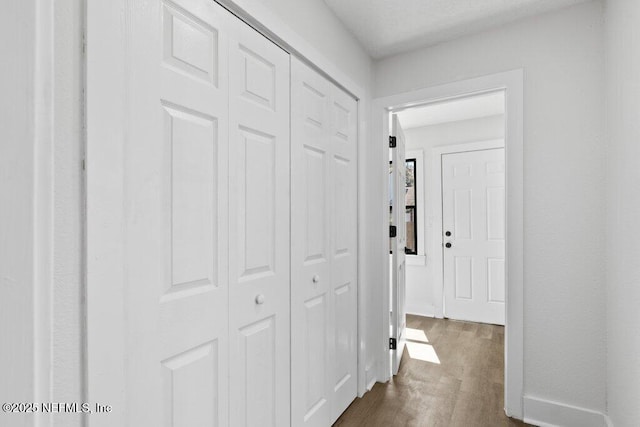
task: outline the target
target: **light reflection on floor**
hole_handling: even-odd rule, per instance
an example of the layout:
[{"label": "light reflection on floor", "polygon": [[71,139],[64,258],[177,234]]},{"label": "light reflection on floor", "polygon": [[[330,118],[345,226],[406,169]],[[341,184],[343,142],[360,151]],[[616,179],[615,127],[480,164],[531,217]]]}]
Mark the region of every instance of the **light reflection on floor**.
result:
[{"label": "light reflection on floor", "polygon": [[436,352],[433,346],[429,344],[429,341],[424,331],[419,329],[407,328],[405,329],[406,337],[406,344],[408,353],[410,358],[432,363],[436,364],[440,364],[440,361]]}]

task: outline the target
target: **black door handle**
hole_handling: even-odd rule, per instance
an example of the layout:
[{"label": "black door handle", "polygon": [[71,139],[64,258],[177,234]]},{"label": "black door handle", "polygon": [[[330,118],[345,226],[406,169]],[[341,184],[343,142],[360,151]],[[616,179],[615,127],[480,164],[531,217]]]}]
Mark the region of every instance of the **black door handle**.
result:
[{"label": "black door handle", "polygon": [[449,242],[448,241],[445,245],[446,248],[451,248],[452,246],[453,245]]}]

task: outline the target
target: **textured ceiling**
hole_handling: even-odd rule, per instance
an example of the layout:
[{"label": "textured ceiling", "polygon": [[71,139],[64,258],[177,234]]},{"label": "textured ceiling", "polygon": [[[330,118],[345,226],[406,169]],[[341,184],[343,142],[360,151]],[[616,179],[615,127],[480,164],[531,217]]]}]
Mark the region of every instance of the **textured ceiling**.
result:
[{"label": "textured ceiling", "polygon": [[408,129],[456,121],[467,120],[496,115],[504,114],[504,109],[505,101],[503,91],[486,94],[422,106],[409,108],[398,113],[401,125],[404,129]]},{"label": "textured ceiling", "polygon": [[323,0],[344,24],[361,42],[373,58],[380,58],[449,40],[467,34],[480,31],[521,18],[572,5],[590,0]]}]

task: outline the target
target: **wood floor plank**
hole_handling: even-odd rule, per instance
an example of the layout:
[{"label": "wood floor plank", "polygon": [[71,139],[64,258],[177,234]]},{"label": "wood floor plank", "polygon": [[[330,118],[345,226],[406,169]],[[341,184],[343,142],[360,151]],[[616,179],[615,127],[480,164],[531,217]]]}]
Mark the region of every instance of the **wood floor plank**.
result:
[{"label": "wood floor plank", "polygon": [[503,411],[504,369],[504,328],[500,326],[422,317],[409,315],[407,319],[407,327],[412,329],[408,346],[405,350],[398,375],[386,384],[377,383],[363,398],[357,398],[336,422],[333,426],[346,427],[408,426],[415,427],[466,427],[527,426],[528,424],[508,418]]}]

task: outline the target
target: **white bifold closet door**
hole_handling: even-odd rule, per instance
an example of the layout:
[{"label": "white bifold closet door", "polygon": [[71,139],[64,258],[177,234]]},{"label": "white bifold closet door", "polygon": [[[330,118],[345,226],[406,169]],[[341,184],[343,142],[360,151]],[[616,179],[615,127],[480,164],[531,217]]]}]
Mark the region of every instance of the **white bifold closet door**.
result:
[{"label": "white bifold closet door", "polygon": [[357,101],[299,60],[292,58],[291,185],[291,246],[291,264],[292,402],[292,426],[330,426],[356,397],[357,387],[357,166]]},{"label": "white bifold closet door", "polygon": [[230,270],[229,306],[230,312],[230,426],[281,427],[290,424],[290,227],[289,212],[290,194],[289,133],[290,113],[289,106],[290,70],[289,55],[247,25],[236,20],[238,31],[232,32],[229,45],[230,97],[229,153],[230,199],[229,209],[230,221],[229,248]]},{"label": "white bifold closet door", "polygon": [[[124,4],[121,28],[115,28],[119,18],[99,19],[95,9],[113,11],[106,5],[90,4],[90,32],[121,37],[125,68],[112,71],[123,83],[113,89],[125,93],[116,109],[109,111],[94,90],[112,82],[95,68],[109,60],[95,43],[89,50],[87,209],[88,340],[88,399],[114,406],[112,413],[88,416],[89,426],[170,427],[221,426],[290,426],[290,376],[289,125],[290,56],[211,0],[152,0]],[[98,133],[100,116],[123,115],[122,129]]]}]

